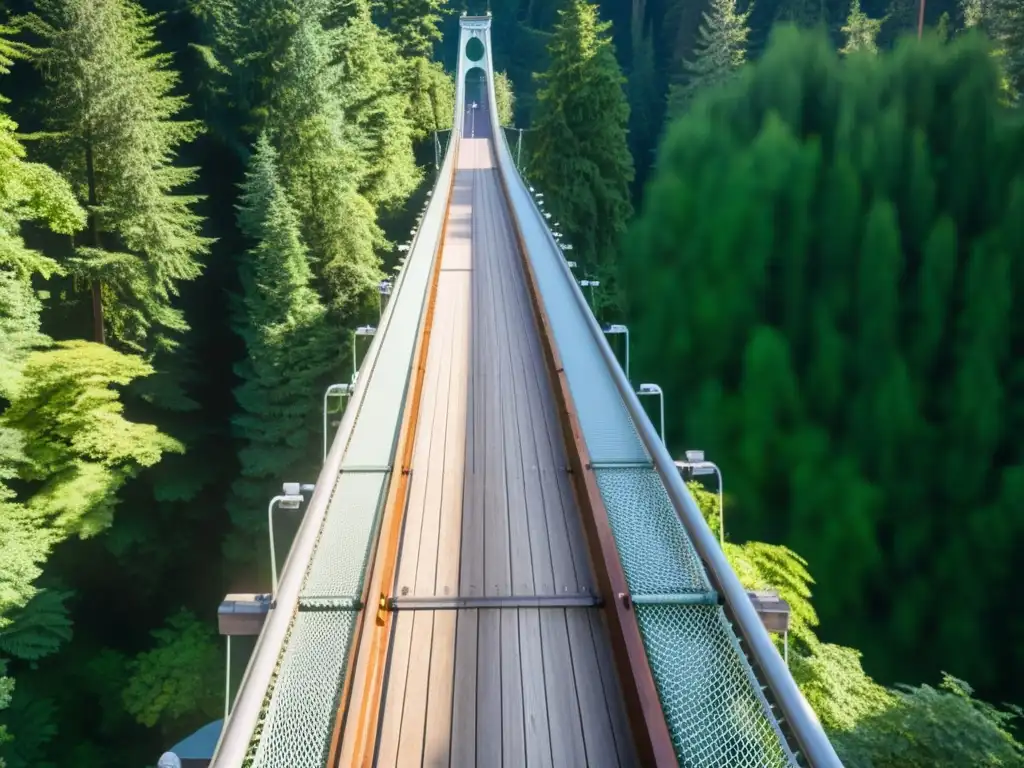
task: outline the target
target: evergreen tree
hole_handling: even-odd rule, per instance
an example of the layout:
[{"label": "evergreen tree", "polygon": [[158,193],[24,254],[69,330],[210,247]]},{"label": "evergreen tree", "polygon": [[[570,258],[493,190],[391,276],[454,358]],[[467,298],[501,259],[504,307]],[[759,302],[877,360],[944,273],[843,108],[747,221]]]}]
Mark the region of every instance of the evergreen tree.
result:
[{"label": "evergreen tree", "polygon": [[403,63],[394,42],[373,23],[368,0],[348,0],[340,5],[344,13],[344,21],[336,31],[335,57],[338,64],[338,76],[334,79],[346,121],[352,125],[362,151],[365,171],[359,190],[374,207],[392,207],[402,204],[419,184],[421,176],[413,155],[412,140],[413,129],[409,116],[410,107],[406,93],[397,88],[397,82],[402,72]]},{"label": "evergreen tree", "polygon": [[440,24],[449,13],[447,0],[375,0],[382,23],[399,44],[402,55],[410,59],[419,58],[429,60],[433,59],[434,46],[442,39]]},{"label": "evergreen tree", "polygon": [[150,353],[175,346],[173,338],[187,327],[180,311],[171,305],[180,282],[197,278],[201,269],[198,259],[210,245],[200,234],[200,219],[192,210],[196,197],[177,193],[195,177],[195,169],[173,166],[175,148],[197,135],[198,123],[174,119],[186,105],[182,97],[171,95],[178,81],[167,54],[156,52],[153,17],[146,16],[131,0],[44,0],[38,4],[42,17],[29,17],[25,22],[45,39],[47,47],[38,52],[37,62],[48,84],[47,114],[51,128],[58,134],[62,170],[70,178],[90,217],[87,232],[68,268],[92,287],[95,340],[105,342],[106,332],[128,349]]},{"label": "evergreen tree", "polygon": [[637,168],[634,190],[635,195],[643,186],[647,172],[653,161],[653,155],[661,117],[659,105],[663,94],[659,87],[659,76],[656,66],[652,24],[647,21],[646,0],[633,0],[630,28],[632,54],[627,87],[630,109],[629,138],[632,155]]},{"label": "evergreen tree", "polygon": [[[820,585],[816,609],[828,634],[864,651],[867,664],[889,680],[931,675],[952,657],[979,688],[1017,675],[1024,625],[1001,611],[1017,587],[1004,559],[1024,541],[1024,521],[1012,510],[1024,500],[1018,430],[1024,428],[1022,367],[1011,354],[1024,340],[1024,269],[1018,256],[1024,213],[1024,173],[1021,126],[999,105],[998,72],[981,39],[966,35],[944,44],[935,37],[906,41],[891,55],[839,57],[824,37],[782,28],[749,73],[702,95],[668,133],[624,262],[627,295],[638,298],[630,317],[634,371],[660,383],[667,397],[690,403],[666,424],[670,446],[682,435],[717,455],[738,506],[737,529],[747,537],[780,540],[806,555]],[[958,104],[959,121],[948,120],[950,102]]]},{"label": "evergreen tree", "polygon": [[680,114],[698,91],[722,84],[743,64],[746,58],[749,11],[740,14],[737,9],[736,0],[711,0],[709,10],[703,14],[703,22],[700,27],[695,47],[694,60],[684,64],[685,75],[683,79],[670,85],[668,111],[670,116],[676,116]]},{"label": "evergreen tree", "polygon": [[616,304],[614,283],[619,240],[632,213],[629,192],[634,172],[627,142],[629,109],[623,89],[624,80],[607,33],[609,25],[599,20],[597,7],[582,0],[573,0],[560,15],[549,46],[550,67],[538,77],[540,84],[533,124],[529,173],[532,182],[545,191],[550,212],[568,236],[583,267],[601,276],[604,304]]},{"label": "evergreen tree", "polygon": [[505,72],[496,72],[494,76],[494,88],[499,124],[504,127],[510,127],[514,126],[515,97],[510,80]]},{"label": "evergreen tree", "polygon": [[420,141],[432,131],[450,128],[454,110],[454,90],[452,78],[444,72],[442,65],[433,56],[435,45],[442,37],[440,24],[450,12],[447,7],[447,0],[376,0],[375,5],[380,22],[396,45],[400,55],[397,60],[399,67],[395,77],[400,91],[404,93],[408,104],[408,116],[413,128],[413,138]]},{"label": "evergreen tree", "polygon": [[876,54],[878,50],[876,42],[880,29],[886,19],[873,19],[861,10],[859,0],[852,0],[846,23],[841,30],[845,38],[845,43],[840,53],[847,54],[857,51],[864,51]]},{"label": "evergreen tree", "polygon": [[374,249],[386,245],[372,205],[358,190],[368,171],[366,155],[359,151],[363,140],[356,125],[346,120],[339,95],[343,88],[340,69],[332,64],[332,39],[321,23],[322,15],[312,0],[304,0],[299,5],[301,12],[289,46],[277,64],[276,93],[269,109],[267,133],[280,153],[280,177],[298,214],[303,240],[309,249],[313,270],[329,309],[339,323],[356,323],[363,313],[376,310],[376,291],[381,276],[380,261]]},{"label": "evergreen tree", "polygon": [[326,327],[324,309],[310,283],[311,273],[299,232],[298,219],[278,177],[276,154],[266,137],[260,137],[244,185],[238,224],[253,245],[241,263],[240,272],[243,292],[235,330],[245,342],[246,357],[235,369],[243,382],[234,392],[241,412],[233,419],[240,447],[241,476],[232,486],[232,503],[228,506],[235,524],[231,552],[236,556],[251,555],[254,538],[262,542],[265,503],[283,479],[310,477],[315,471],[315,447],[319,433],[319,397],[337,358],[336,347]]}]

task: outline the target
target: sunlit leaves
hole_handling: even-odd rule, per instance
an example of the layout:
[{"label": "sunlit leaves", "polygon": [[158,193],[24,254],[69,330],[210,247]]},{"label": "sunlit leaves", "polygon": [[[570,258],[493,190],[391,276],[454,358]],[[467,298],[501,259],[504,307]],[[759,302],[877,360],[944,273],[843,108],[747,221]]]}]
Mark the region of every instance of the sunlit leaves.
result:
[{"label": "sunlit leaves", "polygon": [[159,722],[187,718],[200,721],[216,716],[220,702],[218,695],[224,671],[224,661],[218,646],[216,636],[206,623],[201,622],[190,612],[181,610],[170,617],[163,627],[151,632],[156,646],[140,654],[130,665],[130,678],[123,694],[124,706],[139,723],[152,727]]}]

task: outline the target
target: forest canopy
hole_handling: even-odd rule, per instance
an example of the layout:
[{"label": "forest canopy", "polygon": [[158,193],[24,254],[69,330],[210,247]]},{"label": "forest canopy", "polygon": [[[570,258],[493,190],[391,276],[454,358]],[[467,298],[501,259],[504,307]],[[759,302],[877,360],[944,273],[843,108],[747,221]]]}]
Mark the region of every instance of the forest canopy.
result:
[{"label": "forest canopy", "polygon": [[[435,152],[452,126],[458,13],[492,13],[500,123],[524,131],[524,171],[544,196],[585,275],[601,279],[596,308],[601,320],[630,323],[634,372],[665,390],[670,448],[702,448],[722,466],[726,483],[726,552],[745,586],[778,590],[793,608],[792,672],[849,766],[1015,765],[1022,761],[1014,709],[986,704],[1024,697],[1024,629],[1011,562],[1024,543],[1024,457],[1014,436],[1024,429],[1024,260],[1024,0],[930,0],[918,40],[914,0],[698,0],[478,0],[0,0],[0,763],[12,767],[140,765],[221,712],[224,668],[214,609],[226,592],[267,587],[265,502],[286,481],[313,482],[319,467],[322,387],[350,376],[352,329],[379,320],[377,291],[433,182]],[[714,496],[694,485],[702,509],[714,510]]]}]

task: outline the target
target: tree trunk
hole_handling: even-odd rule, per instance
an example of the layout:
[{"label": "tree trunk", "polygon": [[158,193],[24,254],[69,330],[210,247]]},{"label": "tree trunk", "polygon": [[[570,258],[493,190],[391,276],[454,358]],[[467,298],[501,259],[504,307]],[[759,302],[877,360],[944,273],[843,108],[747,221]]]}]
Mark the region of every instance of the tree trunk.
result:
[{"label": "tree trunk", "polygon": [[[97,250],[101,248],[99,225],[96,210],[98,203],[94,167],[93,151],[90,141],[86,147],[86,165],[88,188],[89,219],[92,247]],[[101,344],[105,344],[105,330],[102,300],[102,284],[98,279],[92,279],[91,285],[94,337],[94,341]]]}]

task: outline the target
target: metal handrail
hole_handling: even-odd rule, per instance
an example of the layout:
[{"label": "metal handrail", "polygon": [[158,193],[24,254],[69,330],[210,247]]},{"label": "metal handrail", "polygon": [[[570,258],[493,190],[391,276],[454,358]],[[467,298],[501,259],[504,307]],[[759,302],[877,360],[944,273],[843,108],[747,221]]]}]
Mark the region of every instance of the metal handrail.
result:
[{"label": "metal handrail", "polygon": [[[560,273],[571,284],[578,309],[587,318],[587,325],[645,448],[649,454],[690,540],[706,565],[714,588],[722,595],[749,650],[802,753],[814,768],[842,767],[841,763],[820,722],[796,684],[719,544],[684,483],[667,449],[651,423],[564,259],[559,247],[531,196],[527,193],[532,213],[540,222],[560,266]],[[499,161],[511,165],[514,177],[525,191],[525,184],[515,167],[503,131],[500,136]],[[488,82],[493,124],[498,124],[493,92],[493,82]],[[488,38],[487,54],[490,67],[490,42]]]},{"label": "metal handrail", "polygon": [[[382,346],[387,337],[393,312],[401,300],[407,269],[424,227],[421,222],[413,238],[406,262],[397,279],[393,291],[393,300],[389,301],[368,349],[354,389],[317,480],[316,486],[285,563],[276,595],[245,671],[233,709],[225,723],[211,762],[212,768],[234,768],[241,765],[247,753],[284,646],[285,640],[298,606],[300,593],[340,474],[343,460]],[[424,219],[436,214],[437,206],[445,209],[437,194],[431,196],[430,207]],[[449,148],[442,168],[455,162]]]}]

